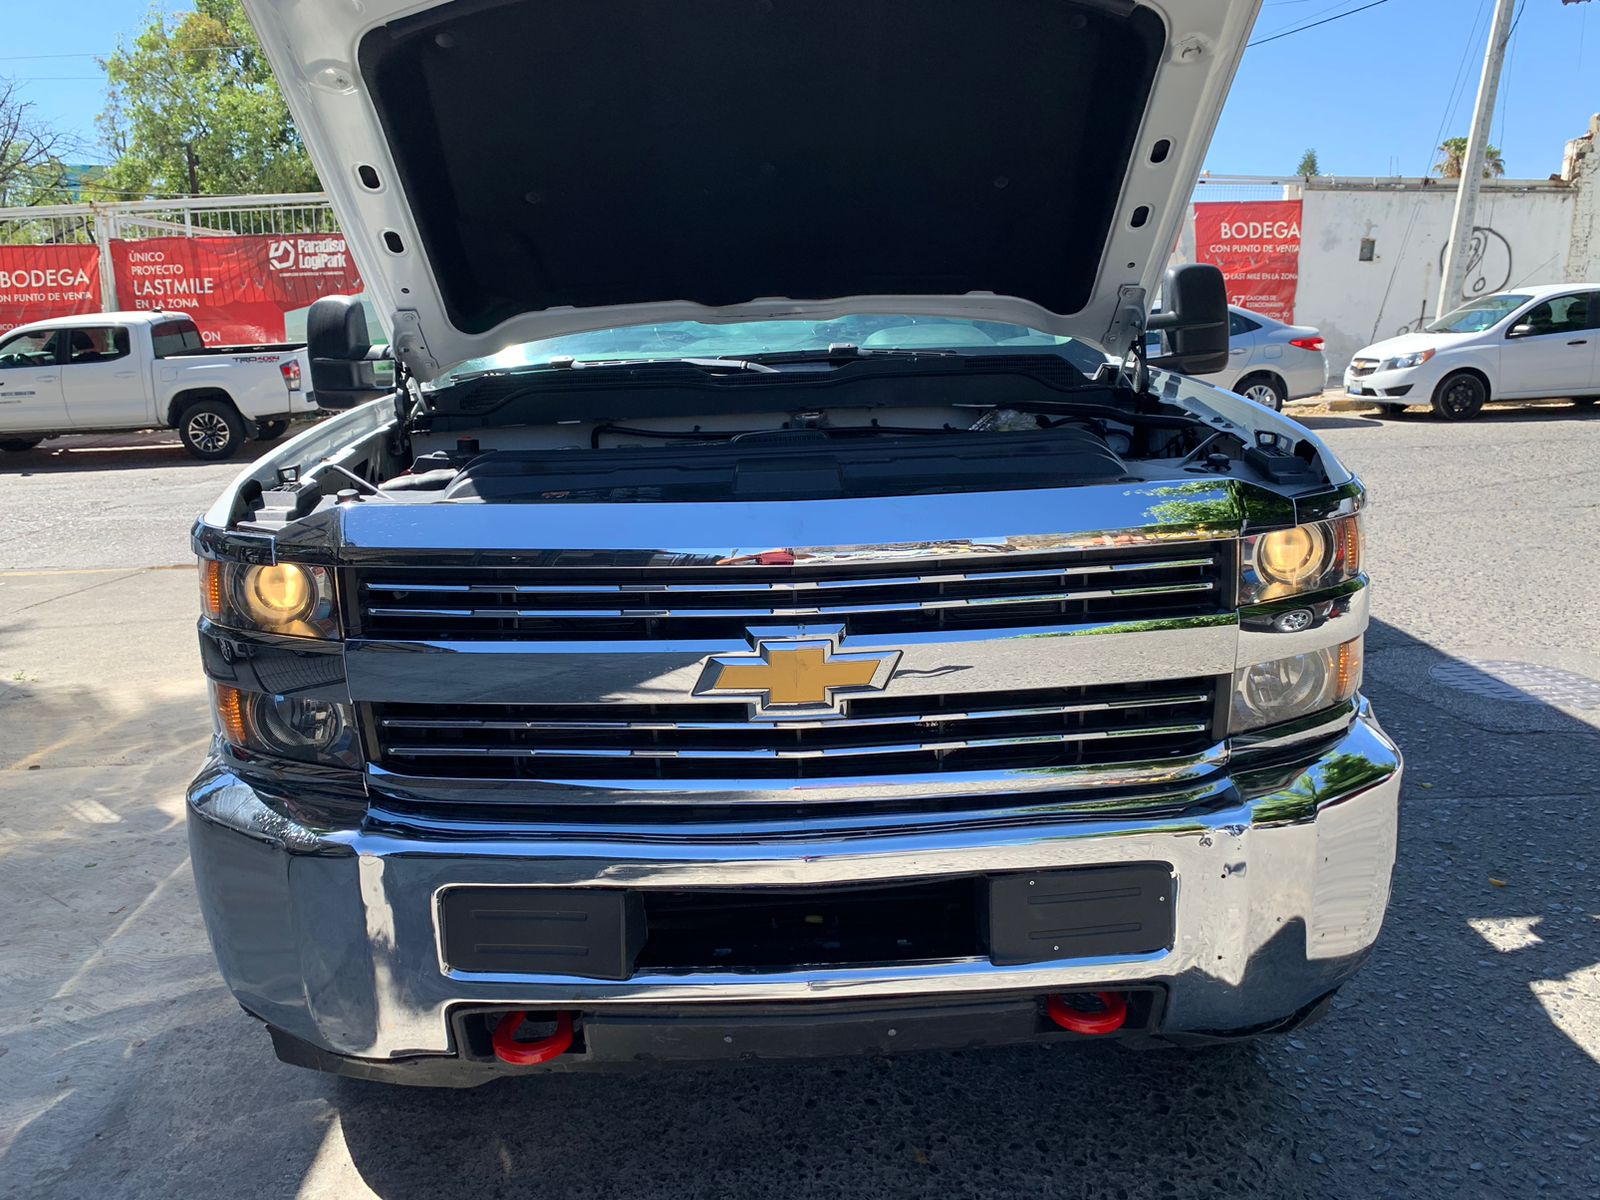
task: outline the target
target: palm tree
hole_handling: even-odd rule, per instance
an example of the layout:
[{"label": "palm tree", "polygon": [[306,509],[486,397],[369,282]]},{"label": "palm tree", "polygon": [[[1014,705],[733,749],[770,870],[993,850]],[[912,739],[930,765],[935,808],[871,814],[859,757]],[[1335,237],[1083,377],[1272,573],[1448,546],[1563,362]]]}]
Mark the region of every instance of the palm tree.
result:
[{"label": "palm tree", "polygon": [[[1461,177],[1468,141],[1467,137],[1452,137],[1444,141],[1438,149],[1442,156],[1432,169],[1443,178],[1457,179]],[[1502,177],[1505,173],[1505,165],[1499,148],[1492,145],[1486,145],[1483,178]]]}]

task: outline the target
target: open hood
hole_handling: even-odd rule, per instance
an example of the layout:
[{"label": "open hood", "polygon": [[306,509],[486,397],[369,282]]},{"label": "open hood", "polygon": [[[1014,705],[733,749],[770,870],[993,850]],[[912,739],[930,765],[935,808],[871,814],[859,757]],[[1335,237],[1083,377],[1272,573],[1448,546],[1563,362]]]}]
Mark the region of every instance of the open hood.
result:
[{"label": "open hood", "polygon": [[245,0],[399,357],[421,378],[514,343],[616,325],[899,313],[1003,321],[1087,339],[1116,354],[1126,348],[1167,259],[1260,0],[347,0]]}]

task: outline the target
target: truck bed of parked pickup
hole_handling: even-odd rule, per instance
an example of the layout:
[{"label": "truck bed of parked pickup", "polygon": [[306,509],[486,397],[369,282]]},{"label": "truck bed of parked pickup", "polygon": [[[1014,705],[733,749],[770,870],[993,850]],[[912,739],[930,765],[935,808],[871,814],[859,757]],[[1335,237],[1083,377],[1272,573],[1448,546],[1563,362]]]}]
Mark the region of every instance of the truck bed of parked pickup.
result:
[{"label": "truck bed of parked pickup", "polygon": [[0,340],[0,450],[22,453],[59,434],[164,428],[175,428],[191,455],[214,461],[233,457],[248,439],[271,440],[282,435],[291,420],[316,416],[316,404],[303,386],[308,366],[300,343],[207,347],[193,320],[181,314],[127,311],[64,317],[19,326]]}]

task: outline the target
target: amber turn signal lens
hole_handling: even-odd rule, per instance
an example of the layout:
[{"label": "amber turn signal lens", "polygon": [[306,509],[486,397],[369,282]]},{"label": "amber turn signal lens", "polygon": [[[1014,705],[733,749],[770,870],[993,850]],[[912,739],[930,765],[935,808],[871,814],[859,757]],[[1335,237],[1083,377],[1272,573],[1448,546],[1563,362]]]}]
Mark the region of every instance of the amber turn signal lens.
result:
[{"label": "amber turn signal lens", "polygon": [[1359,688],[1362,676],[1363,656],[1363,640],[1358,638],[1339,645],[1336,649],[1336,700],[1348,700]]},{"label": "amber turn signal lens", "polygon": [[200,564],[200,577],[204,615],[211,620],[219,620],[223,610],[223,568],[219,561],[212,559],[201,559]]},{"label": "amber turn signal lens", "polygon": [[242,695],[237,689],[221,684],[213,684],[214,701],[219,727],[225,739],[232,745],[242,746],[248,743]]},{"label": "amber turn signal lens", "polygon": [[1342,567],[1344,576],[1353,576],[1361,570],[1362,544],[1362,532],[1359,517],[1352,516],[1341,519],[1338,523],[1343,555]]}]

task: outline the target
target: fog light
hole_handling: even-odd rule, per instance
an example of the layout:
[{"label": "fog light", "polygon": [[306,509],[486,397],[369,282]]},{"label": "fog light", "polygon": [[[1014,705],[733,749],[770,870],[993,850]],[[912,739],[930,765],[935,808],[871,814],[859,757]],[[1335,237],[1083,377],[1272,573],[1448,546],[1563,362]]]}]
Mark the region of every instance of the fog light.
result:
[{"label": "fog light", "polygon": [[342,737],[345,727],[341,708],[335,702],[280,695],[260,695],[255,698],[252,714],[259,739],[265,748],[296,757],[331,749]]},{"label": "fog light", "polygon": [[1359,637],[1341,645],[1251,665],[1236,674],[1231,731],[1235,733],[1290,721],[1329,708],[1356,695],[1361,680],[1362,641]]}]

